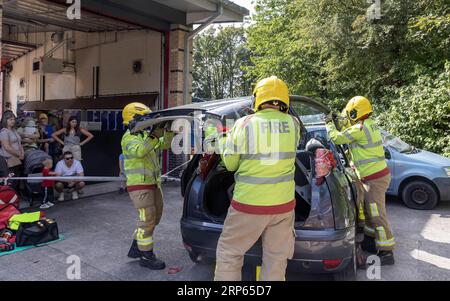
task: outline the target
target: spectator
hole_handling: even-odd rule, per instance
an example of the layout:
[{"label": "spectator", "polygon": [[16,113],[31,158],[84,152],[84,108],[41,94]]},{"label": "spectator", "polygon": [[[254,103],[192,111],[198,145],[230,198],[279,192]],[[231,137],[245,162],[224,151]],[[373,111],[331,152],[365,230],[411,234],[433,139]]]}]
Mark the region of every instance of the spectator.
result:
[{"label": "spectator", "polygon": [[54,129],[52,125],[49,124],[49,120],[48,117],[45,113],[41,113],[39,116],[39,128],[40,138],[38,141],[41,145],[40,149],[44,151],[47,153],[52,157],[56,156],[55,155],[55,143],[53,138],[52,137],[53,132],[54,134]]},{"label": "spectator", "polygon": [[[54,206],[54,194],[53,187],[55,183],[55,181],[51,180],[43,180],[42,185],[42,186],[44,190],[44,195],[40,209],[46,209],[51,207]],[[46,159],[43,163],[44,167],[43,168],[42,173],[44,177],[53,176],[57,176],[56,172],[52,172],[51,170],[53,166],[53,160],[51,159]]]},{"label": "spectator", "polygon": [[19,134],[21,138],[21,142],[25,152],[29,150],[34,150],[38,149],[38,140],[40,137],[39,131],[37,127],[36,123],[34,119],[30,117],[26,117],[23,123],[23,126],[17,129],[17,131]]},{"label": "spectator", "polygon": [[[76,160],[72,152],[66,151],[63,155],[63,160],[59,161],[56,166],[55,171],[55,175],[64,177],[67,176],[84,176],[84,171],[80,161]],[[55,185],[56,191],[60,193],[58,201],[64,201],[64,190],[67,189],[72,192],[72,199],[74,200],[78,199],[78,193],[85,185],[85,183],[81,181],[67,180],[69,181],[57,181]]]},{"label": "spectator", "polygon": [[[63,153],[69,151],[73,153],[75,160],[82,161],[81,147],[91,140],[94,136],[88,131],[84,129],[79,126],[77,118],[75,116],[71,116],[66,127],[57,131],[53,133],[52,137],[63,146]],[[64,134],[64,142],[58,137],[62,134]],[[85,135],[87,138],[81,142],[81,135]]]},{"label": "spectator", "polygon": [[[16,117],[12,111],[6,111],[3,115],[1,121],[2,128],[0,132],[0,139],[1,145],[0,152],[0,156],[4,157],[7,162],[8,170],[9,173],[14,173],[15,176],[21,176],[23,168],[22,161],[24,158],[24,150],[21,144],[21,138],[16,129],[15,130],[16,121]],[[11,186],[17,191],[19,187],[19,181],[13,181]]]}]

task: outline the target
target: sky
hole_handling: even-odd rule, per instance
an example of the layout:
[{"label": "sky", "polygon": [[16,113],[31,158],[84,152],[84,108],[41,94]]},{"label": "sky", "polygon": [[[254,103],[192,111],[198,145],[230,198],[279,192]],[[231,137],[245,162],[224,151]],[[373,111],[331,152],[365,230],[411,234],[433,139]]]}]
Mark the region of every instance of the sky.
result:
[{"label": "sky", "polygon": [[252,5],[252,1],[254,2],[255,0],[230,0],[238,5],[247,8],[250,12],[251,15],[254,11],[254,5]]}]

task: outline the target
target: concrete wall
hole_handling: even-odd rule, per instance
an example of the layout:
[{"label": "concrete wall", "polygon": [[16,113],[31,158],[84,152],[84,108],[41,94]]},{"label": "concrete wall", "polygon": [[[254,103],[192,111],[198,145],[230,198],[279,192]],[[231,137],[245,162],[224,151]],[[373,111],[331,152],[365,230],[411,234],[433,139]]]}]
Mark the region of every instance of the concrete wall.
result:
[{"label": "concrete wall", "polygon": [[[7,102],[8,100],[11,104],[14,111],[18,101],[36,101],[41,99],[41,86],[42,74],[32,72],[32,63],[35,58],[39,58],[52,49],[55,45],[51,40],[51,33],[40,33],[36,34],[29,34],[28,39],[22,35],[15,37],[7,37],[23,41],[42,44],[42,46],[22,57],[12,63],[13,69],[6,79],[6,83],[8,86]],[[68,65],[62,74],[46,74],[45,89],[46,99],[66,99],[75,97],[75,72],[74,68]],[[53,55],[54,58],[63,59],[67,64],[74,63],[73,57],[68,50],[66,44],[64,46],[56,50]],[[23,87],[20,86],[20,80],[24,78],[25,84]],[[66,32],[64,37],[68,39],[72,33]]]},{"label": "concrete wall", "polygon": [[[65,39],[73,39],[73,43],[69,42],[55,52],[53,58],[62,58],[67,63],[62,74],[46,74],[45,99],[68,99],[78,97],[88,97],[93,95],[93,67],[100,66],[99,85],[99,95],[128,94],[151,92],[161,92],[161,76],[162,64],[161,33],[148,30],[113,33],[97,33],[65,32]],[[6,82],[9,91],[6,97],[15,111],[18,100],[32,101],[41,100],[41,84],[42,78],[41,74],[32,72],[32,63],[34,58],[39,58],[54,47],[50,33],[30,34],[27,39],[23,36],[9,38],[34,43],[39,43],[43,46],[13,62],[13,70],[9,75]],[[133,73],[132,65],[134,60],[141,60],[143,67],[140,73]],[[26,86],[20,88],[20,81],[23,77]]]},{"label": "concrete wall", "polygon": [[[162,53],[161,44],[161,33],[150,31],[141,31],[110,33],[95,33],[89,34],[81,33],[77,33],[75,37],[76,43],[75,47],[76,65],[77,74],[76,93],[78,97],[91,96],[93,93],[93,66],[100,66],[99,87],[99,95],[128,94],[151,92],[160,92],[161,84],[161,70],[162,66],[161,57]],[[133,73],[132,65],[134,60],[141,60],[143,65],[141,73]],[[89,47],[88,45],[95,45],[99,44],[101,45]]]}]

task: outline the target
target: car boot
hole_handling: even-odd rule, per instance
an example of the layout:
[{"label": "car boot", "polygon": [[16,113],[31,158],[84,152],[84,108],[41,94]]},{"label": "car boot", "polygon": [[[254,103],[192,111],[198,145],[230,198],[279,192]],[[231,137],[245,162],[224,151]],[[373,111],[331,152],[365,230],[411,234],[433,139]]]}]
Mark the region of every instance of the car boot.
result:
[{"label": "car boot", "polygon": [[379,251],[377,255],[380,258],[380,262],[381,266],[390,265],[394,265],[395,263],[393,251]]},{"label": "car boot", "polygon": [[128,253],[128,257],[133,259],[140,258],[142,256],[142,252],[138,249],[137,240],[133,240],[133,242]]},{"label": "car boot", "polygon": [[165,264],[162,260],[157,259],[153,252],[154,251],[148,251],[144,252],[141,252],[142,256],[141,255],[140,265],[144,267],[146,267],[153,270],[160,270],[165,269],[166,265]]},{"label": "car boot", "polygon": [[361,245],[362,250],[363,250],[372,254],[377,254],[378,252],[377,248],[376,247],[375,239],[372,237],[365,235]]}]

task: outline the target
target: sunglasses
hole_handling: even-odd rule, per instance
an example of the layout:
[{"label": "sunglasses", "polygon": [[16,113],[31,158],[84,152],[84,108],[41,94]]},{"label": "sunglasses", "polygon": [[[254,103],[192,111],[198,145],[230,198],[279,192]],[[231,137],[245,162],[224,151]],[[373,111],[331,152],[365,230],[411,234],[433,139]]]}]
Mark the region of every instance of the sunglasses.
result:
[{"label": "sunglasses", "polygon": [[69,160],[73,160],[73,157],[67,157],[64,159],[68,161]]}]

